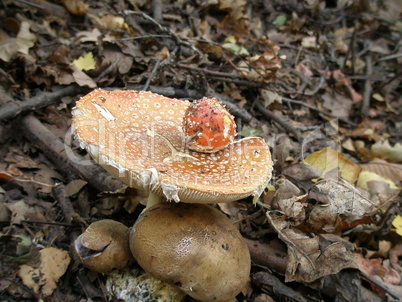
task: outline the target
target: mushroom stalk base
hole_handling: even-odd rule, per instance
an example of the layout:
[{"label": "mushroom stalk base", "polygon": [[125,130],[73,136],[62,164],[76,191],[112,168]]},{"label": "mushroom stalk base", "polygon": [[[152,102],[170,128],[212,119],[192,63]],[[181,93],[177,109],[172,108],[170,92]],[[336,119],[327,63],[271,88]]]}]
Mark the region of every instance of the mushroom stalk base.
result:
[{"label": "mushroom stalk base", "polygon": [[159,195],[152,192],[149,192],[148,198],[146,206],[147,207],[143,210],[146,210],[151,207],[155,205],[160,204],[162,201],[162,196]]}]

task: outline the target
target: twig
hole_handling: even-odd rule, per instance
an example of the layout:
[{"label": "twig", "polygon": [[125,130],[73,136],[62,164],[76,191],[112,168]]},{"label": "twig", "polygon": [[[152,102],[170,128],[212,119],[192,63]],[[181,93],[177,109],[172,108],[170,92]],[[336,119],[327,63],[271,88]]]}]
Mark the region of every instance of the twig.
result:
[{"label": "twig", "polygon": [[227,107],[231,114],[237,117],[242,119],[245,123],[249,123],[253,118],[253,117],[248,111],[243,108],[241,108],[235,104],[229,101],[227,97],[223,97],[218,95],[212,91],[208,92],[206,96],[214,97],[224,104]]},{"label": "twig", "polygon": [[54,92],[44,92],[37,95],[23,102],[16,101],[11,103],[7,103],[0,108],[0,122],[4,122],[5,120],[9,120],[13,118],[22,113],[30,111],[34,111],[47,106],[58,101],[63,97],[77,94],[81,91],[81,87],[77,85],[71,85]]},{"label": "twig", "polygon": [[272,274],[268,272],[260,271],[251,276],[254,284],[260,289],[265,292],[271,295],[273,294],[273,298],[276,298],[277,301],[281,300],[284,301],[290,301],[303,302],[312,301],[307,298],[303,296],[302,292],[297,291],[289,286],[285,285],[281,280]]},{"label": "twig", "polygon": [[161,0],[152,0],[152,7],[153,17],[157,22],[161,22],[162,20],[162,15],[163,5]]},{"label": "twig", "polygon": [[184,64],[178,63],[173,66],[174,67],[176,67],[189,70],[195,71],[207,74],[223,77],[231,78],[231,79],[235,78],[240,79],[244,79],[244,77],[240,75],[236,75],[234,74],[217,71],[206,69],[208,68],[202,68],[191,66]]},{"label": "twig", "polygon": [[[151,86],[153,85],[149,86],[149,91],[169,97],[174,98],[196,99],[200,99],[204,96],[199,92],[195,90],[187,89],[180,89],[171,87]],[[126,88],[129,89],[137,90],[141,90],[144,86],[136,84],[134,85],[128,84]]]},{"label": "twig", "polygon": [[98,75],[94,81],[96,83],[98,83],[103,77],[111,72],[117,65],[120,61],[120,58],[118,58],[111,64],[102,72]]},{"label": "twig", "polygon": [[[370,101],[372,89],[371,81],[368,78],[365,82],[364,88],[363,99],[361,108],[361,112],[362,116],[367,116],[369,109],[370,105]],[[372,59],[371,55],[367,55],[366,58],[366,75],[369,76],[372,74]]]},{"label": "twig", "polygon": [[343,62],[343,66],[342,68],[343,70],[346,65],[347,60],[349,56],[350,55],[351,55],[351,59],[352,67],[351,65],[352,73],[353,75],[355,72],[355,66],[356,56],[355,51],[356,39],[358,31],[356,26],[353,32],[352,37],[350,41],[349,46],[347,53],[345,57],[345,61]]},{"label": "twig", "polygon": [[177,45],[184,46],[189,48],[201,56],[202,56],[202,53],[192,44],[188,42],[183,40],[179,37],[170,29],[161,25],[161,24],[154,19],[148,15],[140,11],[124,10],[123,13],[125,15],[130,15],[130,14],[139,16],[150,22],[158,28],[161,32],[169,34],[173,39],[176,43]]},{"label": "twig", "polygon": [[394,54],[385,56],[380,58],[380,59],[377,60],[379,61],[383,61],[387,60],[396,59],[400,57],[402,57],[402,52],[401,52]]},{"label": "twig", "polygon": [[302,134],[294,127],[277,116],[272,112],[265,108],[261,103],[257,101],[255,104],[257,108],[265,117],[266,118],[272,120],[277,123],[282,127],[288,132],[293,134],[297,140],[297,141],[302,142],[303,138]]},{"label": "twig", "polygon": [[74,154],[72,150],[69,150],[76,160],[72,160],[66,152],[67,145],[65,144],[41,123],[38,119],[31,115],[28,115],[21,120],[20,125],[24,135],[31,141],[55,164],[57,169],[64,175],[69,178],[77,178],[76,174],[77,174],[87,181],[94,187],[100,191],[115,191],[125,185],[119,180],[115,179],[98,165],[83,165],[84,159],[77,154]]},{"label": "twig", "polygon": [[58,202],[62,210],[65,220],[67,223],[71,223],[74,221],[81,223],[86,226],[88,226],[86,222],[76,213],[70,200],[67,194],[64,184],[60,183],[54,186],[52,190],[52,193],[54,197]]},{"label": "twig", "polygon": [[348,124],[355,126],[356,124],[345,119],[340,117],[335,116],[335,115],[322,110],[316,107],[299,100],[293,100],[293,99],[281,96],[282,99],[288,102],[297,104],[305,107],[315,111],[321,113],[330,117],[336,118]]},{"label": "twig", "polygon": [[390,295],[393,298],[399,300],[400,298],[399,296],[394,293],[387,287],[386,286],[370,276],[361,271],[359,272],[361,276],[361,277],[367,280],[371,283],[372,283],[378,288]]},{"label": "twig", "polygon": [[74,225],[70,223],[54,222],[43,221],[29,220],[21,220],[21,223],[34,224],[52,225],[59,226],[71,227],[74,226]]},{"label": "twig", "polygon": [[151,82],[156,73],[157,70],[161,63],[161,60],[159,59],[158,58],[154,65],[152,70],[143,88],[144,91],[147,91],[149,88]]}]

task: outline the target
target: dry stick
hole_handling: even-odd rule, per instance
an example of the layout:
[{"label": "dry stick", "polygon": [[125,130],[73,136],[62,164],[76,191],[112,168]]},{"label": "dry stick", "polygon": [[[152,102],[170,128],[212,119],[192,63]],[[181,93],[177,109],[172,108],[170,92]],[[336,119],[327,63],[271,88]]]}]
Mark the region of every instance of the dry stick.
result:
[{"label": "dry stick", "polygon": [[227,97],[221,96],[215,93],[212,90],[208,92],[206,96],[210,96],[216,98],[226,106],[232,115],[239,118],[245,122],[245,123],[249,123],[253,118],[253,116],[246,110],[245,109],[238,106],[229,100],[231,98]]},{"label": "dry stick", "polygon": [[293,99],[281,96],[282,99],[288,102],[298,104],[305,107],[320,113],[326,115],[330,117],[336,118],[344,122],[345,123],[355,126],[356,124],[345,119],[340,117],[338,117],[335,115],[324,111],[318,108],[308,104],[302,101],[298,100],[293,100]]},{"label": "dry stick", "polygon": [[203,73],[217,76],[221,77],[234,78],[240,79],[244,79],[244,77],[243,76],[230,73],[223,72],[210,70],[206,68],[202,68],[190,66],[185,64],[178,63],[173,66],[174,67],[176,67],[189,70],[195,71]]},{"label": "dry stick", "polygon": [[379,281],[363,272],[364,271],[359,271],[360,274],[362,278],[367,280],[381,290],[387,293],[393,298],[398,300],[401,298],[396,294],[394,293],[386,286],[380,281]]},{"label": "dry stick", "polygon": [[265,108],[260,102],[256,102],[256,106],[259,111],[266,117],[264,118],[270,119],[276,122],[288,132],[292,133],[299,142],[303,141],[303,137],[299,130],[294,127],[277,116],[272,112]]},{"label": "dry stick", "polygon": [[152,0],[152,5],[153,19],[154,17],[155,21],[160,22],[162,21],[162,17],[163,5],[161,0]]},{"label": "dry stick", "polygon": [[67,145],[65,144],[41,123],[38,119],[31,115],[28,115],[21,120],[20,124],[24,135],[36,145],[56,166],[59,171],[65,175],[77,174],[84,179],[94,187],[100,191],[115,191],[125,186],[120,180],[117,180],[99,166],[95,164],[89,165],[83,165],[84,159],[77,154],[73,154],[75,157],[74,161],[71,159],[66,150]]},{"label": "dry stick", "polygon": [[274,293],[276,298],[282,297],[287,297],[289,301],[304,302],[308,302],[309,300],[303,296],[301,292],[297,291],[289,286],[285,285],[284,282],[269,272],[259,271],[252,276],[252,280],[255,285],[264,292],[270,294]]},{"label": "dry stick", "polygon": [[369,109],[370,105],[370,101],[372,89],[371,81],[369,80],[370,76],[372,73],[372,58],[370,54],[366,56],[366,75],[368,78],[365,82],[364,89],[362,106],[361,107],[361,112],[362,116],[367,116]]},{"label": "dry stick", "polygon": [[47,92],[41,93],[23,102],[16,101],[11,103],[7,103],[0,108],[0,122],[11,119],[15,117],[19,114],[29,111],[34,111],[40,108],[45,107],[59,100],[63,97],[78,94],[82,89],[77,85],[71,85],[54,92]]},{"label": "dry stick", "polygon": [[157,70],[161,63],[161,60],[159,59],[157,59],[153,68],[143,88],[144,91],[147,91],[149,88],[151,82],[156,73]]},{"label": "dry stick", "polygon": [[[151,85],[150,87],[149,85],[149,91],[169,97],[174,98],[175,98],[197,99],[202,98],[202,94],[195,90],[187,89],[179,89],[171,87],[167,87],[155,86]],[[141,85],[136,84],[132,85],[128,84],[127,89],[140,90],[144,87]]]},{"label": "dry stick", "polygon": [[58,184],[57,184],[52,188],[52,192],[53,196],[58,202],[61,208],[66,222],[71,223],[74,221],[76,221],[83,224],[84,226],[88,226],[86,222],[76,213],[70,200],[67,194],[64,184],[60,183]]},{"label": "dry stick", "polygon": [[169,28],[163,26],[158,22],[154,19],[148,15],[140,11],[124,10],[123,13],[125,15],[136,15],[141,17],[155,25],[157,27],[158,27],[159,31],[169,34],[170,37],[175,41],[177,45],[182,45],[189,48],[193,51],[197,53],[202,57],[202,53],[192,44],[188,42],[183,40],[178,36]]}]

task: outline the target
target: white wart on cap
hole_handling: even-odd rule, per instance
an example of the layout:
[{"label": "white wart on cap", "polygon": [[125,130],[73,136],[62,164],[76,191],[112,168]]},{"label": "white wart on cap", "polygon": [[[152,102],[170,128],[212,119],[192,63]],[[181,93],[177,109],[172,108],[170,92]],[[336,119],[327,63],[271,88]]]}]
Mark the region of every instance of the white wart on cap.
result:
[{"label": "white wart on cap", "polygon": [[130,186],[164,196],[169,200],[193,203],[211,203],[233,201],[252,195],[259,195],[263,191],[271,177],[272,169],[272,161],[268,146],[262,138],[247,138],[234,142],[224,149],[214,153],[203,153],[187,150],[183,127],[183,119],[190,102],[170,98],[144,91],[109,91],[98,89],[79,99],[73,111],[73,125],[75,133],[81,144],[97,162],[113,175],[119,178]]}]

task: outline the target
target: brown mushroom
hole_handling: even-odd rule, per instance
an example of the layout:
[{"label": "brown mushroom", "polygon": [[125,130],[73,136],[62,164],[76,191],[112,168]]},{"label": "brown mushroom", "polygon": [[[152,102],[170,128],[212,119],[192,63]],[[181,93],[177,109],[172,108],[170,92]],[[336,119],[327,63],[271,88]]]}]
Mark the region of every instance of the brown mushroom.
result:
[{"label": "brown mushroom", "polygon": [[161,203],[150,208],[141,215],[134,225],[130,233],[130,248],[136,260],[141,267],[152,276],[165,282],[176,286],[195,299],[202,301],[232,301],[236,295],[240,293],[249,278],[250,268],[250,255],[246,244],[239,232],[224,214],[208,205],[198,204],[172,203]]},{"label": "brown mushroom", "polygon": [[124,268],[134,260],[129,248],[129,228],[123,224],[113,220],[106,219],[97,221],[91,224],[75,241],[75,248],[76,252],[84,266],[95,272],[102,273],[107,273],[116,268]]},{"label": "brown mushroom", "polygon": [[174,99],[143,91],[109,91],[98,89],[79,99],[73,113],[73,125],[77,138],[94,159],[113,175],[118,177],[130,186],[148,191],[157,196],[164,196],[169,200],[197,203],[227,202],[261,194],[271,177],[272,162],[268,146],[262,138],[247,138],[234,142],[218,152],[212,153],[203,153],[187,150],[183,127],[183,119],[190,102]]}]

